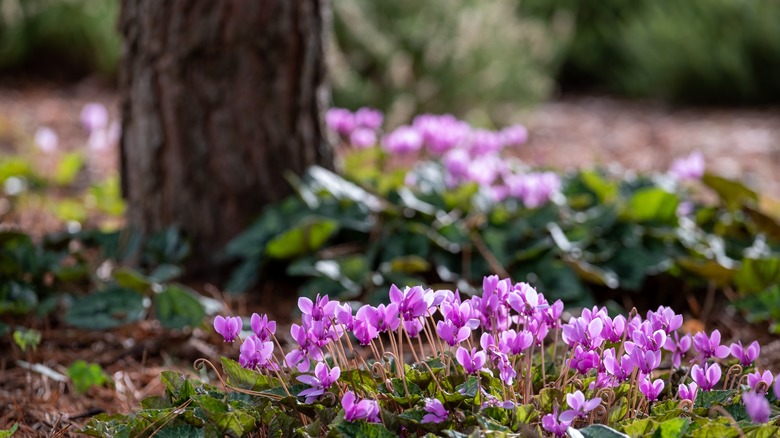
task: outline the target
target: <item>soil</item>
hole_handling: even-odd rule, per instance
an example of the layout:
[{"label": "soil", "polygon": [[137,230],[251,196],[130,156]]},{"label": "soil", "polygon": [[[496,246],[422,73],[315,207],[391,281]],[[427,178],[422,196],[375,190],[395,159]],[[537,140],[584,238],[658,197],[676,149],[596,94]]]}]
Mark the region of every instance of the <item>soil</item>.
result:
[{"label": "soil", "polygon": [[[743,180],[761,192],[780,199],[780,109],[676,108],[657,103],[627,101],[601,96],[571,96],[545,104],[526,115],[531,140],[516,152],[520,157],[544,166],[567,169],[583,166],[616,164],[643,171],[665,171],[674,158],[700,149],[710,169],[718,173]],[[21,352],[7,335],[0,343],[0,430],[19,423],[21,436],[70,436],[98,412],[127,412],[139,406],[140,399],[164,391],[158,376],[162,370],[173,369],[195,374],[191,363],[199,357],[216,358],[221,353],[235,358],[237,351],[224,344],[210,331],[169,332],[151,320],[109,332],[87,332],[56,325],[56,321],[27,320],[10,322],[41,330],[43,341],[36,351]],[[87,136],[79,122],[80,109],[89,102],[100,102],[108,107],[113,120],[119,116],[117,92],[88,81],[73,85],[30,83],[0,84],[0,156],[34,148],[31,138],[38,127],[44,125],[57,131],[61,151],[86,148]],[[758,367],[780,371],[780,338],[767,335],[767,327],[750,325],[722,299],[713,302],[689,302],[692,315],[688,318],[691,330],[720,328],[725,341],[757,339],[763,344]],[[294,304],[292,293],[283,304],[275,301],[279,291],[267,290],[253,298],[253,302],[221,295],[215,287],[192,285],[222,301],[237,314],[247,315],[254,311],[275,313],[283,321]],[[66,367],[78,358],[100,364],[113,380],[113,386],[91,388],[84,394],[77,394],[70,382],[57,380],[66,374]],[[18,227],[38,235],[62,227],[50,212],[40,209],[9,218],[0,227]],[[117,171],[117,152],[115,148],[90,153],[90,177],[98,179]],[[23,367],[24,363],[42,364],[49,369],[49,377]]]}]

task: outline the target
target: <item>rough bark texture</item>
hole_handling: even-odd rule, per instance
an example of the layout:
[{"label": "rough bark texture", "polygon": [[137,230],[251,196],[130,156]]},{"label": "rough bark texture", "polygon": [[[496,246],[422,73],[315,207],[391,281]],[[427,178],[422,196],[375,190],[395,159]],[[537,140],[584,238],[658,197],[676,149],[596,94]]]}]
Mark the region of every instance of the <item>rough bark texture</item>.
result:
[{"label": "rough bark texture", "polygon": [[332,167],[333,155],[325,139],[321,113],[328,95],[324,82],[323,2],[314,0],[123,0],[120,26],[126,42],[120,81],[123,112],[121,150],[123,188],[128,204],[128,224],[147,233],[173,225],[180,226],[192,240],[194,267],[208,267],[213,254],[254,219],[265,204],[281,199],[291,191],[284,176],[288,172],[300,173],[313,163]]}]

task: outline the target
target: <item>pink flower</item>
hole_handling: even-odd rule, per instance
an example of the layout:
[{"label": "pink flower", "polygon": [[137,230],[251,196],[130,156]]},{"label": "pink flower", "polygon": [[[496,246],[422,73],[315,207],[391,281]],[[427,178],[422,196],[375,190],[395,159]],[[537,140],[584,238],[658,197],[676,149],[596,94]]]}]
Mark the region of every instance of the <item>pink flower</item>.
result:
[{"label": "pink flower", "polygon": [[763,394],[758,394],[752,391],[743,393],[742,398],[746,410],[752,422],[761,424],[768,422],[771,411],[769,402]]},{"label": "pink flower", "polygon": [[329,370],[327,365],[323,362],[319,362],[315,367],[314,375],[301,375],[295,378],[299,381],[312,387],[297,394],[300,397],[306,397],[305,403],[309,404],[313,402],[336,382],[340,375],[340,367],[334,367]]},{"label": "pink flower", "polygon": [[471,329],[466,326],[459,328],[449,320],[442,320],[437,323],[436,331],[440,338],[444,340],[449,346],[454,346],[459,344],[471,335]]},{"label": "pink flower", "polygon": [[672,363],[675,368],[679,368],[682,358],[690,348],[692,343],[691,337],[687,334],[680,338],[677,332],[675,332],[667,338],[663,348],[668,351],[672,352]]},{"label": "pink flower", "polygon": [[730,347],[730,351],[733,356],[740,361],[741,365],[744,367],[750,366],[760,354],[760,344],[756,341],[753,342],[746,348],[743,347],[741,341],[736,342],[738,343],[732,343]]},{"label": "pink flower", "polygon": [[601,398],[597,397],[586,401],[584,395],[581,391],[577,390],[578,391],[566,395],[567,404],[571,409],[564,411],[559,418],[562,422],[570,422],[577,418],[586,419],[587,414],[598,406],[601,402]]},{"label": "pink flower", "polygon": [[700,354],[696,357],[701,360],[705,360],[714,357],[722,359],[728,356],[730,351],[728,347],[720,345],[721,336],[719,330],[715,329],[709,337],[703,332],[699,332],[694,336],[693,341],[694,346],[699,353]]},{"label": "pink flower", "polygon": [[427,412],[422,419],[421,423],[440,423],[446,421],[448,417],[448,413],[442,404],[438,399],[427,399],[425,405],[425,411]]},{"label": "pink flower", "polygon": [[345,412],[345,420],[349,422],[360,420],[364,420],[371,422],[380,423],[380,416],[379,418],[380,409],[378,403],[373,400],[365,400],[357,401],[355,394],[351,391],[347,391],[343,396],[341,402],[343,408]]},{"label": "pink flower", "polygon": [[213,323],[216,332],[223,336],[225,342],[233,342],[240,333],[242,326],[242,321],[240,317],[228,317],[216,316]]},{"label": "pink flower", "polygon": [[271,358],[274,347],[272,341],[262,341],[255,335],[250,335],[243,343],[240,348],[239,364],[243,367],[248,369],[263,368],[279,368],[275,365],[268,361]]},{"label": "pink flower", "polygon": [[271,339],[271,336],[275,334],[276,330],[276,321],[269,321],[267,315],[263,315],[261,318],[257,313],[253,313],[250,320],[250,325],[252,330],[258,338],[262,341],[266,341]]},{"label": "pink flower", "polygon": [[519,146],[527,142],[528,136],[528,131],[526,127],[522,125],[518,124],[511,126],[505,128],[500,132],[503,140],[506,146]]},{"label": "pink flower", "polygon": [[456,358],[459,364],[463,367],[467,374],[476,374],[484,367],[486,360],[486,354],[484,350],[477,352],[476,348],[473,348],[470,353],[465,347],[459,347],[456,353]]},{"label": "pink flower", "polygon": [[367,128],[359,127],[352,132],[349,137],[349,141],[351,145],[357,148],[362,149],[368,148],[374,146],[377,142],[377,136],[375,131]]},{"label": "pink flower", "polygon": [[682,400],[688,400],[692,402],[695,402],[698,390],[698,385],[694,382],[692,382],[686,386],[685,384],[680,384],[678,388],[678,397]]},{"label": "pink flower", "polygon": [[354,117],[355,122],[358,127],[367,128],[374,131],[380,128],[383,122],[383,116],[382,112],[376,109],[367,107],[362,107],[355,112]]},{"label": "pink flower", "polygon": [[34,139],[35,143],[40,150],[47,153],[52,152],[56,150],[58,146],[58,137],[55,131],[48,127],[41,127],[36,130]]},{"label": "pink flower", "polygon": [[[765,370],[763,373],[756,371],[747,375],[747,379],[748,385],[751,389],[753,391],[760,394],[766,394],[773,381],[773,377],[771,371]],[[761,392],[758,387],[762,382],[765,386]]]},{"label": "pink flower", "polygon": [[655,381],[651,381],[649,374],[639,381],[639,388],[642,393],[646,396],[649,401],[656,401],[661,392],[665,386],[663,380],[657,378]]},{"label": "pink flower", "polygon": [[720,366],[716,363],[715,363],[701,367],[697,364],[692,366],[691,373],[692,378],[702,390],[707,391],[711,390],[720,380],[722,372]]},{"label": "pink flower", "polygon": [[700,152],[696,151],[683,158],[676,159],[672,164],[669,172],[672,177],[678,180],[699,180],[704,174],[705,168],[704,157]]},{"label": "pink flower", "polygon": [[108,125],[109,114],[105,106],[99,103],[90,103],[85,105],[80,114],[81,122],[87,132],[91,133],[97,131],[105,129]]},{"label": "pink flower", "polygon": [[557,407],[555,407],[553,413],[545,415],[542,419],[542,426],[546,431],[551,433],[557,437],[561,438],[566,436],[566,431],[571,424],[571,420],[565,421],[561,418],[563,414],[559,417]]},{"label": "pink flower", "polygon": [[330,129],[344,136],[349,136],[356,126],[355,115],[346,109],[340,108],[331,108],[326,113],[325,120],[326,118],[326,123]]},{"label": "pink flower", "polygon": [[395,130],[384,136],[382,143],[384,149],[391,153],[398,154],[404,154],[412,152],[416,152],[420,150],[423,144],[423,139],[420,133],[411,126],[404,125],[397,128]]}]

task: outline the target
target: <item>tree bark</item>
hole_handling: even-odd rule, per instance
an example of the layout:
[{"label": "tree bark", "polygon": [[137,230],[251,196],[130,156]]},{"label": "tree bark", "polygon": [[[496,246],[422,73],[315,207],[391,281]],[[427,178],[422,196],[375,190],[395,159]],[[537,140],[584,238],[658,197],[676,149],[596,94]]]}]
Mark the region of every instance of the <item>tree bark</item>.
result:
[{"label": "tree bark", "polygon": [[198,269],[210,266],[214,254],[258,216],[263,206],[292,192],[285,178],[287,171],[299,174],[312,164],[333,167],[333,153],[325,138],[322,114],[329,93],[324,84],[324,4],[317,0],[123,0],[120,27],[124,37],[124,57],[120,74],[122,106],[121,172],[123,191],[128,202],[127,224],[145,234],[176,225],[191,239],[194,265]]}]

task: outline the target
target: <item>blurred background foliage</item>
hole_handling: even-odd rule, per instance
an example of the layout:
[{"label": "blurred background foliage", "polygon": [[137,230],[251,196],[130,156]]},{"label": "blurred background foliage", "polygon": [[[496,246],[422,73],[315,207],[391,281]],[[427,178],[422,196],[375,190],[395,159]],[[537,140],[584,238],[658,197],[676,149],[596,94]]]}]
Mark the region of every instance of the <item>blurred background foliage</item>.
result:
[{"label": "blurred background foliage", "polygon": [[[780,0],[508,0],[480,1],[476,0],[382,1],[335,0],[329,58],[335,105],[350,108],[367,105],[383,109],[393,121],[407,120],[410,115],[423,112],[450,112],[474,121],[504,123],[519,110],[554,95],[557,89],[599,91],[632,97],[655,98],[682,104],[763,104],[780,102],[780,25]],[[0,73],[33,71],[77,77],[94,72],[110,75],[115,74],[122,47],[116,29],[119,0],[0,0]]]}]

